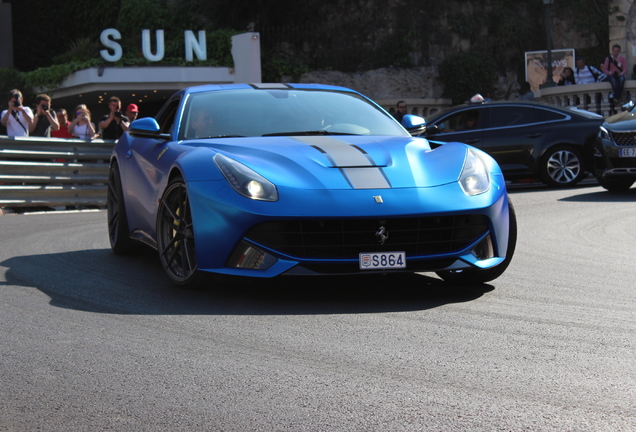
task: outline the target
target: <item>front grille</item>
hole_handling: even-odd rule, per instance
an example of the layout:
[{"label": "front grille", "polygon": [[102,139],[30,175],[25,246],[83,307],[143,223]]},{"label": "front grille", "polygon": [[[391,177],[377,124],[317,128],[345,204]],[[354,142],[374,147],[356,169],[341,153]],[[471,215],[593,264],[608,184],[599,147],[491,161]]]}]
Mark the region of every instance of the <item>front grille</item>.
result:
[{"label": "front grille", "polygon": [[611,132],[612,137],[617,146],[636,146],[636,132]]},{"label": "front grille", "polygon": [[[255,226],[246,234],[246,238],[287,255],[300,258],[353,258],[357,259],[360,252],[404,251],[409,256],[420,255],[425,256],[456,251],[464,248],[488,231],[488,218],[482,214],[432,217],[379,219],[297,220],[273,221],[261,223]],[[384,226],[388,236],[383,246],[375,234]]]}]

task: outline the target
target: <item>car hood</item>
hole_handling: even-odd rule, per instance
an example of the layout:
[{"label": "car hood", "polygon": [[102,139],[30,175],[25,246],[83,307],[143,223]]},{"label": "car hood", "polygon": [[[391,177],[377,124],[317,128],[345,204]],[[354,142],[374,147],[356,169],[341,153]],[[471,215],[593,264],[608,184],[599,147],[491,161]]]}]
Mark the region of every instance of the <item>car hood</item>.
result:
[{"label": "car hood", "polygon": [[614,115],[607,118],[603,125],[607,129],[614,131],[620,132],[631,131],[636,131],[636,113],[626,111]]},{"label": "car hood", "polygon": [[[426,139],[409,137],[329,136],[297,136],[293,137],[272,137],[215,139],[186,143],[198,147],[180,162],[189,181],[218,180],[218,171],[211,168],[214,154],[218,152],[244,164],[276,185],[308,189],[376,189],[422,187],[431,187],[456,182],[463,168],[467,146],[459,143],[451,143],[432,151]],[[209,157],[202,157],[200,153],[209,153]]]}]

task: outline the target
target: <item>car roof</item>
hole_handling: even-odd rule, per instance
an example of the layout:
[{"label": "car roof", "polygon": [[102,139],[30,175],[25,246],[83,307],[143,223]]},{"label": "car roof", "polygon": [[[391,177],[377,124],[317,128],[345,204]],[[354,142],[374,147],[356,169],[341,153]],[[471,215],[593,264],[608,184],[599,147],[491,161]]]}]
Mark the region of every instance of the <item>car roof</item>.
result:
[{"label": "car roof", "polygon": [[318,90],[322,90],[341,91],[353,93],[359,93],[354,90],[345,87],[321,84],[313,83],[304,84],[300,83],[243,83],[239,84],[212,84],[188,87],[181,90],[182,92],[189,93],[194,93],[210,91],[229,90],[247,90],[251,89],[256,90],[274,90],[278,89],[283,90],[289,90],[294,89],[305,90],[309,89]]},{"label": "car roof", "polygon": [[441,116],[457,111],[461,111],[467,109],[474,109],[487,107],[506,106],[531,106],[543,109],[546,109],[562,113],[562,114],[580,116],[590,118],[603,117],[597,114],[577,109],[571,109],[560,107],[537,101],[509,100],[503,101],[490,101],[478,103],[466,103],[453,106],[443,111],[433,114],[426,119],[435,119]]},{"label": "car roof", "polygon": [[450,110],[454,109],[458,109],[468,107],[476,107],[474,108],[485,106],[508,106],[512,105],[519,106],[533,106],[542,108],[546,108],[555,109],[561,111],[567,111],[566,109],[552,105],[547,104],[543,102],[537,101],[510,100],[509,100],[502,100],[498,101],[491,101],[479,103],[467,103],[456,105],[450,108]]}]

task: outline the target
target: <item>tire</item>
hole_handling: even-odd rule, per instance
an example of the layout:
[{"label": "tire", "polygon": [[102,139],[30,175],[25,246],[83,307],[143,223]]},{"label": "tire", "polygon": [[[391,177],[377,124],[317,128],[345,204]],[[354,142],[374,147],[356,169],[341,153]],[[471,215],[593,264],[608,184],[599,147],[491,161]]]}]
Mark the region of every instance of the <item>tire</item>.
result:
[{"label": "tire", "polygon": [[157,245],[161,263],[172,282],[181,287],[190,289],[197,288],[202,274],[197,268],[192,217],[190,209],[186,185],[182,179],[178,177],[170,181],[161,198],[157,216]]},{"label": "tire", "polygon": [[111,248],[114,253],[122,255],[130,253],[134,251],[136,245],[129,235],[130,234],[122,189],[120,171],[116,162],[110,167],[109,176],[107,198],[107,212],[109,237]]},{"label": "tire", "polygon": [[582,156],[579,150],[569,146],[557,146],[548,150],[542,158],[541,172],[543,181],[550,186],[555,187],[570,187],[575,185],[585,177],[585,169]]},{"label": "tire", "polygon": [[482,284],[493,280],[499,277],[505,272],[511,261],[516,247],[517,237],[517,226],[516,213],[512,203],[509,199],[509,232],[506,256],[504,260],[497,266],[487,269],[482,270],[478,269],[474,269],[454,271],[448,271],[436,272],[437,275],[447,282],[459,285],[473,285]]},{"label": "tire", "polygon": [[603,177],[598,177],[599,184],[604,188],[609,191],[614,192],[623,192],[629,190],[633,184],[635,180],[631,178],[614,179],[610,180],[602,178]]}]

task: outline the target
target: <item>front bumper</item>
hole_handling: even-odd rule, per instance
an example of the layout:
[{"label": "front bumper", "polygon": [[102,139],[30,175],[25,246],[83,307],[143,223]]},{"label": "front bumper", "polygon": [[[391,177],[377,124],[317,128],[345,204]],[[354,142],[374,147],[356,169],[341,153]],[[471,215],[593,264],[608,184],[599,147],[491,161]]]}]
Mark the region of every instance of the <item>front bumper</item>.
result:
[{"label": "front bumper", "polygon": [[593,158],[594,173],[597,178],[615,179],[620,178],[632,178],[636,179],[636,156],[632,157],[627,157],[621,156],[621,151],[627,150],[632,151],[636,154],[636,146],[617,145],[612,139],[602,138],[594,149]]},{"label": "front bumper", "polygon": [[[467,197],[456,183],[430,188],[368,190],[308,191],[281,190],[279,202],[258,202],[241,197],[237,200],[222,182],[197,182],[187,183],[194,221],[198,268],[203,271],[232,275],[259,277],[273,277],[279,275],[347,274],[401,272],[420,272],[477,268],[483,269],[492,267],[502,262],[506,256],[509,228],[508,200],[503,178],[495,177],[490,191],[479,196]],[[412,251],[406,254],[406,269],[359,270],[358,253],[372,252],[364,246],[357,252],[346,255],[315,256],[292,251],[251,239],[248,234],[253,227],[259,224],[284,220],[321,221],[393,218],[462,216],[474,214],[483,215],[486,228],[454,249],[441,252]],[[379,204],[371,198],[383,195],[383,203]],[[487,242],[490,246],[491,254],[483,254]],[[391,237],[384,250],[391,250]],[[374,237],[376,225],[369,235]]]}]

